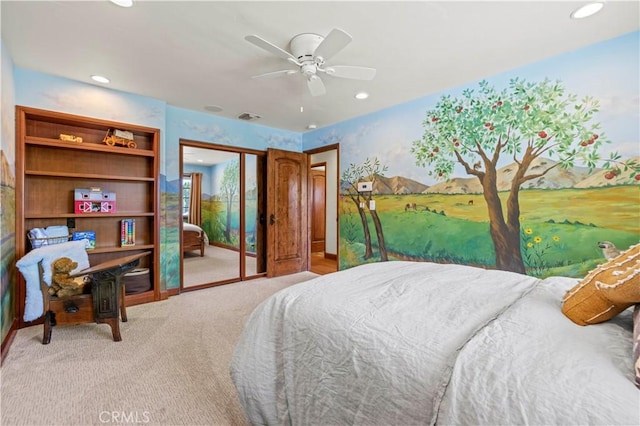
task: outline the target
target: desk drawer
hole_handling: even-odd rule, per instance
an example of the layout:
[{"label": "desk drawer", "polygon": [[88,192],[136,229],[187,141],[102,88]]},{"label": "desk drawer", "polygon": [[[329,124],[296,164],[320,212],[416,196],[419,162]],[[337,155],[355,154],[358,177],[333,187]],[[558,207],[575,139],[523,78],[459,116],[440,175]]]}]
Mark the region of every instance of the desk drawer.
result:
[{"label": "desk drawer", "polygon": [[[49,307],[51,311],[55,314],[55,318],[57,325],[65,325],[78,324],[90,322],[94,322],[93,301],[92,295],[88,294],[61,298],[54,297],[50,298]],[[74,305],[78,308],[78,312],[68,312],[68,306]]]}]

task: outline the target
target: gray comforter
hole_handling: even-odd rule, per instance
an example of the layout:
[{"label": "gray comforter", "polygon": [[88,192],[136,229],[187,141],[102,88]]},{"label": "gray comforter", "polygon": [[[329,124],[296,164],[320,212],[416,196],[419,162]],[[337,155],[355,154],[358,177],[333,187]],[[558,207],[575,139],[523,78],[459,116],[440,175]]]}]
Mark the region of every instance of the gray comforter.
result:
[{"label": "gray comforter", "polygon": [[543,280],[516,274],[457,265],[405,262],[385,262],[365,265],[321,277],[283,290],[263,302],[250,316],[234,354],[230,372],[249,420],[254,424],[285,425],[307,425],[540,424],[640,424],[640,393],[633,384],[631,312],[626,312],[608,323],[583,327],[574,324],[560,313],[560,302],[564,293],[578,281],[559,277]]}]

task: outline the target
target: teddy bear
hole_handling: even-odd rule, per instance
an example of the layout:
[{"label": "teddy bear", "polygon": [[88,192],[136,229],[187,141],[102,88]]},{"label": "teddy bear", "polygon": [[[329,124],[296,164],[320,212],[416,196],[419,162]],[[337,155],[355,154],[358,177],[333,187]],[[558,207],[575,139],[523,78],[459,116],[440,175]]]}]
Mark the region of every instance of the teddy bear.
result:
[{"label": "teddy bear", "polygon": [[84,282],[82,278],[70,278],[69,276],[71,271],[77,268],[78,264],[67,257],[62,257],[55,261],[52,266],[52,282],[48,291],[50,295],[56,295],[59,297],[66,297],[81,294],[83,293]]}]

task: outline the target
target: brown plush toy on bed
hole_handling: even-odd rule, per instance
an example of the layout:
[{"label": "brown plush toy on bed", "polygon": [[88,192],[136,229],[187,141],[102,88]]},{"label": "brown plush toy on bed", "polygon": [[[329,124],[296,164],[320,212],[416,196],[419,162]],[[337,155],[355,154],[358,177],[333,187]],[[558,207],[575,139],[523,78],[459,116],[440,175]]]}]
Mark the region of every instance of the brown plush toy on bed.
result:
[{"label": "brown plush toy on bed", "polygon": [[55,261],[52,266],[52,283],[48,290],[50,295],[56,295],[59,297],[65,297],[82,294],[84,284],[82,278],[70,278],[69,276],[71,271],[77,268],[78,264],[66,256]]}]

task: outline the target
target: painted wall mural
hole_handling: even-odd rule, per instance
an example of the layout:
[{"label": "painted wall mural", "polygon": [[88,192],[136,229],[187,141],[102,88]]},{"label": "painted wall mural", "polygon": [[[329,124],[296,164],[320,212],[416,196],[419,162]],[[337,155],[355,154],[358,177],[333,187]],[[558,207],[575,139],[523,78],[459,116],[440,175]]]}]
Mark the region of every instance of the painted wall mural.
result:
[{"label": "painted wall mural", "polygon": [[[207,167],[188,165],[183,166],[185,173],[197,172],[202,173],[201,218],[201,227],[206,233],[210,243],[222,246],[227,246],[236,249],[240,249],[240,163],[238,158]],[[245,155],[245,183],[246,187],[245,196],[245,240],[248,253],[255,253],[257,213],[257,196],[256,155]]]},{"label": "painted wall mural", "polygon": [[0,268],[2,272],[0,276],[0,341],[4,341],[10,330],[15,314],[14,303],[16,283],[15,274],[15,222],[16,214],[15,201],[15,123],[13,62],[6,52],[4,44],[0,42],[1,61],[0,108],[1,113],[0,150]]},{"label": "painted wall mural", "polygon": [[[339,124],[305,135],[305,149],[341,142],[340,268],[346,268],[370,261],[402,259],[467,264],[535,275],[582,276],[605,259],[598,242],[609,241],[622,250],[640,241],[640,133],[638,117],[639,36],[637,32],[477,82]],[[372,192],[358,191],[357,182],[372,181]]]}]

